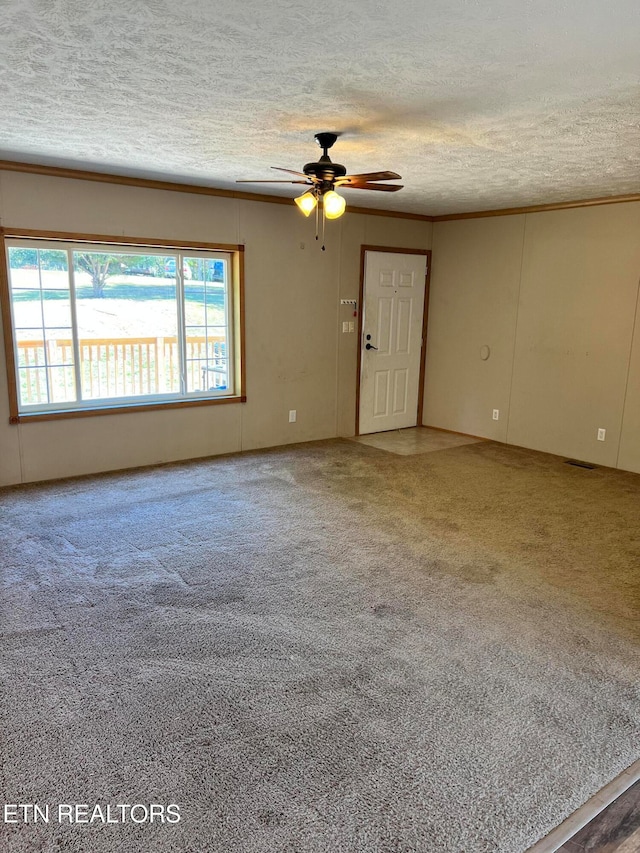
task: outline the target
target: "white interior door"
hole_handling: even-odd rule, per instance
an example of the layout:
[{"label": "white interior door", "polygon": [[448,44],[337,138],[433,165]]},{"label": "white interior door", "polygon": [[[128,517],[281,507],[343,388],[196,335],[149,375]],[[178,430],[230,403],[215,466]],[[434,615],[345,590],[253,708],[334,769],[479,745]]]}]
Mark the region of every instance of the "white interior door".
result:
[{"label": "white interior door", "polygon": [[363,434],[416,426],[418,402],[426,271],[426,255],[366,251],[365,262],[359,416],[359,433]]}]

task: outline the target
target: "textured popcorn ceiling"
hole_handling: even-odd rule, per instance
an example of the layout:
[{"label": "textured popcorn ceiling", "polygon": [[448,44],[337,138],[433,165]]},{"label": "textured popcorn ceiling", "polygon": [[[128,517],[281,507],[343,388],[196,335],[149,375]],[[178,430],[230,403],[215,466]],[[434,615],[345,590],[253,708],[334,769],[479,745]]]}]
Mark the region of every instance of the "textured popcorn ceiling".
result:
[{"label": "textured popcorn ceiling", "polygon": [[299,169],[319,153],[312,134],[321,130],[344,131],[331,155],[351,172],[391,169],[401,173],[406,188],[397,194],[345,191],[349,204],[432,214],[469,211],[640,192],[640,5],[637,0],[402,0],[393,3],[368,0],[172,0],[0,0],[0,158],[80,168],[294,196],[299,188],[284,185],[235,185],[236,178],[275,178],[270,165]]}]

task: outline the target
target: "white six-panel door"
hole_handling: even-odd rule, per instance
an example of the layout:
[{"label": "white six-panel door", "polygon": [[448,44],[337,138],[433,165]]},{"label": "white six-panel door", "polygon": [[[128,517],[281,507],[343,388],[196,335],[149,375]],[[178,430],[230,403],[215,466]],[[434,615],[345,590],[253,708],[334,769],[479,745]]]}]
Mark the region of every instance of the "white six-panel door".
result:
[{"label": "white six-panel door", "polygon": [[366,251],[365,262],[359,416],[359,433],[363,434],[416,426],[421,356],[426,266],[426,255]]}]

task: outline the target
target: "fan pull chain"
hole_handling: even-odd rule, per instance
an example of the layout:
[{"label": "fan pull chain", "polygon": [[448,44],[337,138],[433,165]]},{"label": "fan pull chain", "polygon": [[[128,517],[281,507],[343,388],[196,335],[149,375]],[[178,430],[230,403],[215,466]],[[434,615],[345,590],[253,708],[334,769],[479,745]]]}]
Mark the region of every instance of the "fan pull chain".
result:
[{"label": "fan pull chain", "polygon": [[322,218],[322,251],[325,251],[325,247],[324,243],[325,239],[325,212],[324,205],[323,203]]},{"label": "fan pull chain", "polygon": [[319,204],[316,204],[315,215],[316,224],[315,237],[316,241],[318,241],[319,237],[318,238],[319,230]]}]

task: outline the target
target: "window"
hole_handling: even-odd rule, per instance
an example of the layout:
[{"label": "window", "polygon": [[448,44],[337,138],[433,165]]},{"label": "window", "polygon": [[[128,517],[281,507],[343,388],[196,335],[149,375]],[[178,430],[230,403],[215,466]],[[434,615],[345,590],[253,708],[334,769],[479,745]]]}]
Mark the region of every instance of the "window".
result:
[{"label": "window", "polygon": [[238,251],[157,247],[136,244],[79,242],[11,237],[6,239],[13,381],[12,414],[30,416],[166,404],[210,403],[240,398],[240,296],[236,258]]}]

